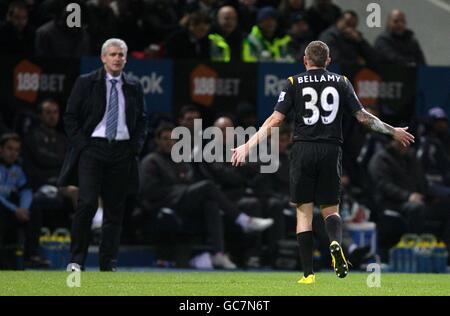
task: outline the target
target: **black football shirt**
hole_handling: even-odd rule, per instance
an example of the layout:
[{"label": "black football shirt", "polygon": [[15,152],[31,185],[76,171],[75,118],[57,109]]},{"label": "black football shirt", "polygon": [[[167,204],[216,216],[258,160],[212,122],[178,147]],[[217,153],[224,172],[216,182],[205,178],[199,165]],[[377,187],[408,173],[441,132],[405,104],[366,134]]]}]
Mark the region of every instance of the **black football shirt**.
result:
[{"label": "black football shirt", "polygon": [[313,69],[291,77],[286,80],[274,110],[286,115],[291,111],[294,111],[294,141],[302,141],[321,142],[342,144],[343,140],[342,133],[342,119],[344,111],[351,115],[363,108],[352,86],[347,77],[330,72],[325,69]]}]

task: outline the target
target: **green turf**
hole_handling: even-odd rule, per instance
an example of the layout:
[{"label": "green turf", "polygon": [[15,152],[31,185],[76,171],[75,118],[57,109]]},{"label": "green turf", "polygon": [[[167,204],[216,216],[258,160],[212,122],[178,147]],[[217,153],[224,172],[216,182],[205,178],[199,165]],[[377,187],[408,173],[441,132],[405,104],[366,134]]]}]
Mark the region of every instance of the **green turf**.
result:
[{"label": "green turf", "polygon": [[199,296],[225,295],[234,296],[273,296],[286,295],[290,296],[307,295],[450,295],[450,275],[424,274],[396,274],[382,273],[381,278],[381,288],[369,288],[366,283],[368,274],[360,273],[351,273],[346,279],[338,279],[333,273],[317,273],[315,285],[300,285],[296,283],[300,273],[258,272],[124,272],[114,273],[82,272],[81,277],[81,288],[70,288],[65,284],[68,273],[60,272],[6,272],[0,271],[0,295],[153,295],[172,296],[176,295]]}]

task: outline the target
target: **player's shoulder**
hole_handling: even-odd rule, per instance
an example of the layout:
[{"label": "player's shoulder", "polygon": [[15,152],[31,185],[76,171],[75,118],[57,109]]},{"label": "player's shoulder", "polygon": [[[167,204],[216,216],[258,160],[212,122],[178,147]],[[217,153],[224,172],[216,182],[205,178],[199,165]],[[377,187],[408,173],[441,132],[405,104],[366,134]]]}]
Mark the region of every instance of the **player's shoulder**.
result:
[{"label": "player's shoulder", "polygon": [[306,72],[302,72],[304,73],[300,73],[287,77],[287,83],[290,85],[295,87],[298,83],[299,82],[298,78],[299,78],[306,74]]},{"label": "player's shoulder", "polygon": [[294,85],[295,82],[299,75],[299,74],[295,75],[292,75],[288,77],[287,76],[287,81],[292,85]]},{"label": "player's shoulder", "polygon": [[102,72],[101,69],[97,69],[90,72],[82,74],[79,76],[79,80],[84,81],[90,81],[98,79],[98,81],[101,77]]},{"label": "player's shoulder", "polygon": [[346,84],[348,84],[349,80],[345,75],[340,74],[326,70],[325,75],[334,77],[335,79],[336,77],[336,82]]},{"label": "player's shoulder", "polygon": [[331,80],[333,86],[337,88],[338,88],[339,91],[348,91],[348,90],[351,85],[350,80],[344,75],[333,72],[331,72],[327,70],[326,72],[326,76]]}]

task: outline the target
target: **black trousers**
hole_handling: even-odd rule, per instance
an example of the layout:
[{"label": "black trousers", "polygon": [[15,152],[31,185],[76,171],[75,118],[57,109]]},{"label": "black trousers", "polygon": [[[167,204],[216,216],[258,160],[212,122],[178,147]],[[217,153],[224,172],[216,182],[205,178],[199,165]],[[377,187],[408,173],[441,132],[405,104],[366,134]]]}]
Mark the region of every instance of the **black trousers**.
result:
[{"label": "black trousers", "polygon": [[39,255],[39,241],[40,231],[42,224],[42,214],[40,210],[31,208],[30,211],[30,221],[23,223],[19,222],[16,217],[15,214],[2,205],[0,203],[0,268],[9,268],[14,269],[13,265],[4,263],[7,261],[7,249],[21,247],[23,242],[24,252],[24,258],[28,259],[33,256]]},{"label": "black trousers", "polygon": [[223,210],[228,217],[234,221],[239,214],[239,210],[213,182],[209,180],[204,180],[190,185],[178,203],[174,207],[177,212],[181,217],[193,219],[203,219],[205,223],[206,232],[211,241],[213,252],[217,252],[224,251],[224,236],[223,219],[220,210]]},{"label": "black trousers", "polygon": [[264,199],[265,211],[266,218],[267,217],[274,219],[274,223],[268,230],[269,251],[272,257],[276,254],[278,247],[278,242],[286,237],[286,224],[285,217],[283,213],[284,208],[288,208],[290,206],[280,198],[274,197],[269,197],[268,199]]},{"label": "black trousers", "polygon": [[92,138],[89,144],[82,152],[79,159],[78,171],[79,187],[79,195],[78,206],[73,218],[71,248],[72,257],[71,262],[84,266],[90,241],[91,223],[98,207],[98,198],[101,197],[103,202],[103,212],[102,235],[99,252],[100,270],[106,270],[116,265],[126,196],[129,192],[129,187],[133,158],[131,147],[128,141],[122,141],[110,143],[103,139]]}]

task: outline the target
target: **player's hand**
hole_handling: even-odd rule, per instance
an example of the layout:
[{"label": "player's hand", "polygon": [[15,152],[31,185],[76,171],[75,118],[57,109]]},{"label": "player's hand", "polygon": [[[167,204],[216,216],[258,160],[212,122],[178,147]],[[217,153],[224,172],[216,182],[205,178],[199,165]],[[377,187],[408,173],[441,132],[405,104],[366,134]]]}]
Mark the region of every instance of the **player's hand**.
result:
[{"label": "player's hand", "polygon": [[249,152],[249,146],[246,144],[244,144],[236,148],[231,149],[231,150],[233,153],[231,160],[232,166],[239,166],[243,164],[244,164],[246,158]]},{"label": "player's hand", "polygon": [[401,143],[402,143],[403,146],[407,147],[412,143],[414,143],[414,139],[415,139],[413,135],[407,132],[408,128],[409,127],[405,127],[403,128],[394,128],[395,132],[394,130],[393,138]]},{"label": "player's hand", "polygon": [[357,31],[357,30],[353,28],[348,27],[344,29],[344,35],[348,38],[353,41],[358,42],[362,41],[362,37],[361,33]]},{"label": "player's hand", "polygon": [[17,208],[15,214],[17,219],[21,222],[26,222],[30,220],[30,214],[28,209],[24,208]]}]

